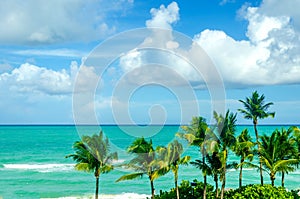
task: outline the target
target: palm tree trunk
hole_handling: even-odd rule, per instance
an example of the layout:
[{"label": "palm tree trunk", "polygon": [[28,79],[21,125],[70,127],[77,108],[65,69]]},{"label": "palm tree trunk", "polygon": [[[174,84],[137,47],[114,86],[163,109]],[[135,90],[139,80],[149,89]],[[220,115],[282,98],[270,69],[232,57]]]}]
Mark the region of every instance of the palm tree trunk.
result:
[{"label": "palm tree trunk", "polygon": [[[206,171],[203,173],[204,183],[203,198],[204,199],[206,199],[206,194],[207,184],[207,180]],[[204,152],[202,153],[203,165],[205,162],[205,157]]]},{"label": "palm tree trunk", "polygon": [[224,197],[225,186],[226,180],[226,165],[225,165],[223,170],[224,174],[222,175],[224,175],[222,180],[221,195],[221,199],[225,198]]},{"label": "palm tree trunk", "polygon": [[177,167],[174,173],[175,185],[177,199],[179,199],[179,195],[178,182],[178,167]]},{"label": "palm tree trunk", "polygon": [[239,179],[239,188],[243,187],[242,186],[242,171],[243,167],[242,162],[243,164],[244,160],[242,157],[240,163],[241,164],[240,168]]},{"label": "palm tree trunk", "polygon": [[[258,150],[260,153],[260,148],[259,139],[257,127],[257,121],[253,121],[256,138],[256,141],[258,146]],[[259,153],[260,172],[261,185],[262,185],[264,184],[263,179],[262,164],[261,157]]]},{"label": "palm tree trunk", "polygon": [[[154,199],[155,195],[155,192],[153,180],[150,179],[151,189],[151,196],[152,194],[151,199]],[[149,176],[149,178],[150,178],[150,177]]]},{"label": "palm tree trunk", "polygon": [[95,199],[98,199],[99,185],[99,176],[96,176],[96,188],[95,195]]},{"label": "palm tree trunk", "polygon": [[216,195],[216,197],[217,199],[219,194],[218,189],[218,176],[216,175],[214,175],[214,178],[216,190],[215,189]]},{"label": "palm tree trunk", "polygon": [[223,177],[222,180],[221,195],[221,199],[225,198],[224,197],[225,186],[226,180],[226,171],[227,157],[227,148],[225,151],[225,159],[223,165],[223,175],[222,173]]},{"label": "palm tree trunk", "polygon": [[275,176],[275,174],[271,173],[270,174],[271,185],[274,186]]},{"label": "palm tree trunk", "polygon": [[282,171],[282,187],[284,187],[284,179],[285,175],[284,171]]}]

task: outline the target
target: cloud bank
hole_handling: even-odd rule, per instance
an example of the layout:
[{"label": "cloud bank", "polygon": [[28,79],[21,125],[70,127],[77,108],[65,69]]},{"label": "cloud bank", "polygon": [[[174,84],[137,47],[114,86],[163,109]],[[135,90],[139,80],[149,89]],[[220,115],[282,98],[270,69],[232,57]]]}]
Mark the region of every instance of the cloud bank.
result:
[{"label": "cloud bank", "polygon": [[0,44],[44,44],[75,41],[85,41],[87,42],[100,39],[115,31],[115,27],[107,22],[107,15],[117,11],[125,10],[132,5],[133,1],[113,0],[107,2],[103,0],[63,0],[40,1],[30,0],[25,2],[21,0],[14,0],[8,1],[0,1],[0,25],[1,29],[0,36]]},{"label": "cloud bank", "polygon": [[[289,84],[296,84],[300,83],[300,15],[296,8],[300,6],[300,2],[292,1],[285,3],[275,0],[264,0],[259,7],[252,7],[245,4],[238,13],[248,22],[246,34],[247,40],[236,40],[228,35],[223,30],[214,30],[206,29],[199,33],[194,35],[194,41],[202,47],[212,60],[223,78],[225,85],[229,88],[241,88],[253,86]],[[152,18],[146,21],[146,26],[150,28],[156,27],[160,28],[171,29],[179,19],[179,8],[176,2],[173,2],[167,6],[161,5],[159,9],[151,9]],[[147,62],[144,53],[138,50],[134,50],[121,58],[120,65],[125,72],[141,66]],[[194,76],[194,71],[190,70],[191,66],[180,59],[164,55],[160,59],[169,59],[168,64],[172,65],[173,69],[190,81],[204,81]],[[157,47],[169,44],[170,48],[176,51],[180,49],[173,37],[172,33],[161,35],[154,35],[151,41],[156,41]],[[188,58],[193,54],[192,49],[186,53]]]},{"label": "cloud bank", "polygon": [[229,36],[225,32],[218,30],[205,30],[195,36],[194,40],[200,44],[212,59],[222,75],[226,84],[235,87],[241,87],[257,85],[297,84],[300,83],[300,31],[299,27],[300,20],[300,16],[296,10],[300,5],[300,1],[288,1],[284,3],[276,0],[266,0],[258,7],[243,7],[240,12],[248,23],[246,35],[249,39],[239,41]]}]

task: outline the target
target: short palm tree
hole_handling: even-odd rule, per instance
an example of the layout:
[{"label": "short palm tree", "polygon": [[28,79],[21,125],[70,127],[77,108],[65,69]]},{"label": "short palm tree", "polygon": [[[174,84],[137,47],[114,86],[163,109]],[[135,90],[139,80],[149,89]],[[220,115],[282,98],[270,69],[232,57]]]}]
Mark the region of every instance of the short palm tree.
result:
[{"label": "short palm tree", "polygon": [[222,180],[221,195],[221,199],[223,199],[224,195],[226,179],[226,174],[227,170],[226,170],[229,165],[227,164],[228,154],[229,149],[233,147],[235,145],[236,139],[234,135],[236,130],[236,114],[230,113],[228,109],[225,115],[225,117],[220,114],[218,115],[215,111],[214,113],[214,117],[216,121],[216,128],[217,132],[216,133],[219,137],[218,141],[220,150],[219,155],[220,160],[222,164],[222,171],[220,176],[221,182]]},{"label": "short palm tree", "polygon": [[219,177],[221,173],[222,165],[222,164],[218,155],[218,152],[214,151],[211,155],[207,154],[206,157],[206,162],[203,162],[203,160],[196,159],[195,161],[191,162],[192,165],[201,170],[205,170],[205,173],[209,176],[213,176],[213,179],[215,183],[215,190],[216,198],[218,198],[219,197],[218,186]]},{"label": "short palm tree", "polygon": [[300,128],[295,126],[291,127],[293,128],[293,135],[296,141],[298,149],[298,158],[300,161]]},{"label": "short palm tree", "polygon": [[294,169],[294,165],[299,161],[296,159],[288,159],[282,158],[282,150],[285,146],[285,143],[281,143],[281,139],[279,133],[278,135],[278,131],[274,131],[271,136],[263,135],[261,138],[261,150],[259,151],[261,158],[262,163],[264,167],[264,170],[269,174],[272,186],[274,186],[275,177],[277,172],[288,171],[293,171]]},{"label": "short palm tree", "polygon": [[240,167],[239,180],[239,188],[243,187],[242,186],[242,175],[243,165],[246,163],[245,160],[249,160],[250,162],[253,160],[254,154],[254,149],[255,143],[252,142],[252,139],[250,135],[249,134],[247,129],[244,129],[241,133],[237,138],[236,143],[233,149],[234,153],[238,156],[240,157],[240,163],[238,166]]},{"label": "short palm tree", "polygon": [[[263,119],[269,117],[273,117],[275,116],[275,112],[268,112],[269,107],[274,104],[272,102],[266,103],[265,102],[265,96],[263,95],[260,96],[256,90],[255,92],[253,92],[251,97],[247,97],[245,101],[241,100],[239,100],[243,105],[245,109],[239,109],[237,110],[243,114],[245,119],[247,119],[252,120],[254,127],[258,149],[259,150],[260,150],[259,137],[258,131],[257,129],[258,119]],[[263,185],[263,184],[262,163],[260,159],[260,173],[261,185]]]},{"label": "short palm tree", "polygon": [[135,173],[128,174],[121,176],[118,180],[117,178],[116,182],[127,180],[130,180],[147,175],[149,179],[151,188],[151,198],[154,199],[155,192],[154,185],[154,180],[160,176],[156,175],[155,171],[159,169],[159,168],[160,167],[155,164],[157,162],[156,157],[156,153],[154,149],[152,144],[152,140],[148,141],[147,141],[143,138],[137,138],[128,148],[127,150],[129,153],[134,155],[134,157],[129,163],[124,165],[125,166],[130,169],[132,169],[136,171]]},{"label": "short palm tree", "polygon": [[108,173],[113,170],[113,166],[112,161],[117,160],[118,156],[116,152],[110,153],[109,141],[108,138],[105,138],[102,131],[98,134],[100,135],[95,134],[92,136],[83,136],[81,141],[77,141],[72,145],[76,153],[66,156],[66,158],[71,158],[77,162],[74,169],[81,171],[90,172],[94,172],[96,180],[96,185],[95,198],[98,199],[99,183],[100,174]]},{"label": "short palm tree", "polygon": [[176,194],[177,199],[179,199],[178,178],[178,174],[179,166],[182,165],[187,165],[190,160],[190,156],[186,156],[182,157],[181,156],[183,152],[183,147],[181,143],[180,143],[176,140],[172,141],[174,142],[169,143],[167,147],[158,147],[157,150],[159,156],[157,164],[158,164],[160,168],[159,170],[155,171],[155,175],[159,175],[157,176],[163,175],[167,173],[171,170],[172,171],[174,175],[174,179]]},{"label": "short palm tree", "polygon": [[[297,159],[298,157],[298,150],[297,141],[293,135],[293,131],[294,131],[293,127],[291,127],[287,129],[287,130],[283,128],[280,130],[275,130],[275,132],[277,136],[278,141],[280,144],[280,150],[277,152],[280,154],[277,154],[279,158],[279,159],[284,160],[293,159]],[[281,181],[282,187],[284,187],[284,181],[285,173],[291,172],[295,170],[296,165],[295,163],[294,167],[282,167],[282,171],[281,172],[282,176],[282,180]]]},{"label": "short palm tree", "polygon": [[[210,131],[210,130],[206,122],[205,118],[201,117],[193,117],[191,122],[189,126],[183,126],[181,127],[184,132],[185,133],[177,133],[177,136],[181,138],[186,139],[189,143],[190,145],[194,146],[199,147],[200,151],[202,155],[202,161],[205,162],[206,152],[207,154],[206,147],[206,141],[207,136]],[[203,178],[204,178],[204,182],[203,199],[206,199],[207,179],[207,175],[206,170],[202,170]]]}]

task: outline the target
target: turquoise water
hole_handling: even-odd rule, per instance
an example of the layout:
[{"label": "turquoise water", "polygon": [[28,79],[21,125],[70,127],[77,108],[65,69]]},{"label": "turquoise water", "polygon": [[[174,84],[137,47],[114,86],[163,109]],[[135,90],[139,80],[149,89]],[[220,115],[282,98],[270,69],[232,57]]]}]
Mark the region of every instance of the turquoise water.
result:
[{"label": "turquoise water", "polygon": [[[99,128],[95,126],[81,126],[77,129],[75,126],[0,126],[0,197],[9,199],[20,198],[55,198],[71,196],[75,196],[80,197],[94,194],[95,181],[93,174],[75,171],[73,167],[74,162],[70,159],[66,159],[65,156],[73,152],[72,145],[85,132],[88,134],[99,132]],[[149,127],[117,126],[102,126],[104,132],[109,138],[112,143],[112,150],[118,151],[120,155],[119,160],[119,164],[130,157],[123,150],[137,137],[142,136],[152,138],[154,145],[165,145],[174,139],[174,133],[180,131],[179,126],[166,126],[162,127],[156,126]],[[124,193],[150,194],[149,182],[146,177],[135,180],[116,183],[115,180],[127,172],[123,170],[117,169],[110,173],[102,175],[100,179],[100,193],[107,195],[111,194],[121,198],[127,194]],[[201,172],[193,167],[189,166],[182,166],[179,174],[181,179],[191,180],[196,178],[202,180]],[[156,190],[166,190],[173,187],[173,177],[171,173],[162,177],[155,181],[155,186]],[[299,170],[286,176],[286,188],[291,189],[300,188],[300,172]],[[257,171],[252,169],[245,169],[243,181],[244,184],[259,183],[259,176]],[[238,186],[238,171],[230,170],[227,174],[226,188],[234,188]],[[281,128],[281,126],[259,126],[259,134],[270,134],[275,128]],[[200,156],[197,149],[191,147],[186,149],[185,154],[191,155],[194,159]],[[250,130],[254,138],[253,130],[252,126],[238,126],[237,133],[246,127]],[[276,185],[280,185],[281,176],[277,175]],[[230,160],[238,160],[234,155],[230,154]],[[265,183],[270,183],[266,173],[265,179]],[[211,184],[213,179],[209,179]]]}]

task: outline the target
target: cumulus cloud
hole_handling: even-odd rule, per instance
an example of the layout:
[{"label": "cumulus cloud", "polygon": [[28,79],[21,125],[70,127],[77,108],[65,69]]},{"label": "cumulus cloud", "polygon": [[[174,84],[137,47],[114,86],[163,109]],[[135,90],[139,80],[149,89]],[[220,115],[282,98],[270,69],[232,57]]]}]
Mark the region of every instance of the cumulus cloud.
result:
[{"label": "cumulus cloud", "polygon": [[[299,3],[295,3],[292,7],[291,3],[283,4],[274,0],[266,0],[258,7],[251,7],[247,4],[241,8],[240,12],[248,23],[246,34],[248,39],[242,40],[236,40],[220,30],[211,30],[207,29],[194,36],[194,41],[202,47],[211,59],[220,73],[226,85],[230,87],[246,87],[254,85],[268,85],[300,83],[300,24],[300,14],[296,11]],[[151,70],[151,77],[153,81],[161,81],[161,77],[162,71],[158,72],[145,68],[144,72],[136,69],[148,63],[158,63],[169,66],[174,71],[185,79],[198,85],[198,88],[204,88],[201,84],[205,81],[205,77],[200,77],[190,64],[184,59],[173,54],[161,52],[155,54],[152,52],[135,49],[120,57],[120,65],[124,72],[135,70],[131,75],[131,80],[140,82],[141,83],[143,79],[149,81],[149,75]],[[183,49],[176,40],[171,26],[179,19],[179,9],[177,4],[174,2],[166,7],[162,4],[159,9],[151,9],[152,18],[146,22],[148,28],[158,27],[168,29],[164,31],[160,30],[152,30],[152,34],[140,45],[141,48],[149,46],[159,49],[168,49],[173,52],[183,54],[187,60],[191,60],[196,56],[201,56],[199,49],[195,50],[192,45],[187,49]],[[172,85],[172,73],[168,73],[163,82],[169,81]],[[202,71],[203,75],[207,77],[212,76],[205,72],[211,69],[205,66]],[[272,11],[274,6],[276,12]]]},{"label": "cumulus cloud", "polygon": [[179,20],[179,8],[177,3],[176,2],[172,2],[166,7],[163,5],[161,5],[159,9],[153,8],[150,10],[151,16],[152,14],[152,19],[146,21],[146,26],[150,28],[159,28],[172,29],[171,25],[175,23]]},{"label": "cumulus cloud", "polygon": [[50,94],[69,93],[72,88],[72,83],[70,74],[66,70],[56,71],[42,67],[35,66],[28,63],[24,63],[19,68],[15,68],[11,73],[4,73],[0,75],[0,82],[8,87],[11,91],[26,92],[41,92]]},{"label": "cumulus cloud", "polygon": [[83,92],[88,90],[91,88],[91,84],[98,82],[98,77],[95,72],[93,67],[81,66],[80,72],[80,76],[85,78],[76,78],[79,71],[77,62],[73,61],[70,66],[69,70],[64,69],[57,71],[27,63],[21,64],[20,67],[14,69],[10,72],[7,72],[0,74],[0,85],[3,89],[7,89],[8,92],[15,93],[39,93],[49,95],[65,95],[72,94],[75,81],[76,81],[76,92]]},{"label": "cumulus cloud", "polygon": [[[286,4],[273,0],[264,0],[260,7],[243,7],[244,18],[249,22],[246,35],[248,40],[237,41],[222,31],[214,30],[204,30],[193,38],[200,44],[212,59],[221,73],[226,83],[235,86],[258,85],[269,85],[280,84],[299,83],[300,79],[300,32],[296,25],[300,20],[300,15],[295,11],[300,4],[295,2],[294,7],[291,7],[290,2]],[[279,12],[273,12],[274,7]]]},{"label": "cumulus cloud", "polygon": [[[146,22],[147,27],[149,31],[145,31],[145,35],[149,34],[138,47],[122,55],[119,63],[121,68],[126,75],[126,80],[132,84],[142,85],[144,83],[160,83],[166,86],[191,86],[200,88],[204,88],[202,84],[210,78],[217,74],[209,68],[213,65],[207,61],[205,52],[188,37],[182,35],[172,31],[172,27],[179,19],[179,9],[176,2],[173,2],[167,6],[161,5],[159,9],[152,8],[151,10],[152,18]],[[200,68],[200,72],[196,71]]]},{"label": "cumulus cloud", "polygon": [[108,25],[106,15],[112,12],[123,10],[134,2],[132,1],[114,0],[107,2],[100,0],[91,0],[87,1],[83,0],[66,0],[62,1],[58,0],[46,1],[40,1],[30,0],[25,3],[21,0],[14,0],[10,1],[0,1],[0,25],[1,29],[0,36],[0,42],[3,44],[39,44],[63,42],[74,41],[89,41],[102,38],[107,35],[115,31],[115,27],[112,25]]}]

